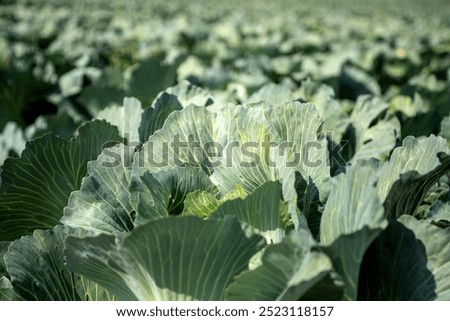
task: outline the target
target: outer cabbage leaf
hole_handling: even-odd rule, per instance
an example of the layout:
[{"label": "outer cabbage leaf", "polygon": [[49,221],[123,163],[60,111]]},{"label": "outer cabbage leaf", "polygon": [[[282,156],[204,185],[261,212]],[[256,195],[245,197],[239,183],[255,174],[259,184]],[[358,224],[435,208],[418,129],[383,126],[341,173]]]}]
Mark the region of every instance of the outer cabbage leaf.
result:
[{"label": "outer cabbage leaf", "polygon": [[450,300],[450,236],[449,229],[441,229],[424,220],[419,220],[407,215],[399,217],[398,221],[392,222],[379,238],[374,242],[367,254],[362,267],[360,286],[359,299],[366,300],[411,300],[415,301],[434,300]]},{"label": "outer cabbage leaf", "polygon": [[116,235],[127,233],[134,227],[135,211],[131,204],[132,202],[130,190],[131,178],[131,164],[134,152],[134,148],[121,145],[104,149],[101,155],[94,161],[90,161],[87,166],[88,176],[83,178],[80,190],[74,192],[70,195],[67,207],[64,208],[64,215],[61,220],[62,223],[73,228],[81,228],[92,233],[112,233]]},{"label": "outer cabbage leaf", "polygon": [[153,135],[148,138],[148,142],[144,144],[140,153],[136,155],[133,165],[133,172],[137,175],[142,175],[145,171],[156,172],[188,164],[197,167],[202,167],[205,160],[204,154],[201,148],[194,148],[194,143],[198,143],[200,147],[205,145],[208,142],[214,141],[212,137],[212,115],[206,108],[191,105],[182,110],[172,112],[167,118],[162,128],[156,131]]},{"label": "outer cabbage leaf", "polygon": [[255,233],[264,236],[268,244],[281,242],[287,231],[286,227],[282,221],[282,217],[281,184],[278,182],[271,182],[269,181],[254,190],[250,195],[243,199],[236,199],[227,201],[221,204],[208,218],[217,219],[230,215],[234,216],[238,221],[243,222],[255,229]]},{"label": "outer cabbage leaf", "polygon": [[1,277],[0,278],[0,301],[17,301],[21,299],[19,295],[15,292],[9,279],[3,276]]},{"label": "outer cabbage leaf", "polygon": [[314,82],[308,79],[302,83],[298,91],[299,97],[306,101],[313,103],[316,107],[320,115],[324,122],[322,130],[326,133],[329,138],[336,143],[340,141],[349,123],[349,118],[340,104],[335,98],[335,94],[333,89],[326,85]]},{"label": "outer cabbage leaf", "polygon": [[376,171],[372,163],[365,164],[361,163],[348,168],[347,173],[336,176],[334,180],[335,185],[325,206],[321,221],[320,240],[331,258],[336,269],[342,276],[346,286],[344,295],[347,300],[355,300],[357,295],[359,271],[364,254],[372,242],[382,231],[387,225],[387,221],[384,216],[383,206],[377,195],[376,185],[377,181]]},{"label": "outer cabbage leaf", "polygon": [[329,189],[328,183],[329,177],[329,169],[326,139],[320,133],[323,122],[316,108],[310,104],[287,103],[264,110],[264,114],[270,125],[274,128],[281,138],[282,142],[289,142],[293,144],[292,149],[299,159],[299,163],[294,166],[295,171],[297,171],[308,180],[312,179],[317,189],[319,200],[325,200],[328,195]]},{"label": "outer cabbage leaf", "polygon": [[411,171],[404,174],[400,174],[400,178],[393,184],[384,204],[386,210],[386,214],[389,219],[395,218],[405,214],[416,215],[418,209],[425,196],[432,186],[438,182],[440,178],[450,172],[450,156],[440,153],[438,155],[441,160],[441,164],[426,174],[422,175],[419,174],[415,171]]},{"label": "outer cabbage leaf", "polygon": [[5,256],[5,261],[7,269],[11,277],[11,282],[14,289],[23,299],[28,300],[48,301],[49,300],[63,301],[84,300],[110,300],[115,299],[107,291],[96,284],[66,270],[64,263],[63,255],[64,239],[69,233],[74,234],[75,232],[63,226],[59,225],[52,230],[45,231],[39,230],[35,231],[32,236],[25,236],[13,242]]},{"label": "outer cabbage leaf", "polygon": [[101,152],[105,143],[109,141],[116,141],[120,140],[117,129],[103,121],[94,121],[80,127],[78,136],[69,142],[52,135],[47,135],[29,142],[19,159],[8,159],[3,165],[1,175],[2,183],[0,189],[0,240],[12,240],[26,234],[32,233],[35,229],[52,228],[58,223],[71,192],[80,188],[82,178],[86,175],[87,162],[97,157]]},{"label": "outer cabbage leaf", "polygon": [[170,217],[146,223],[138,227],[117,246],[113,237],[104,235],[80,239],[71,237],[66,240],[66,256],[68,268],[102,285],[122,300],[223,300],[226,286],[231,283],[234,277],[246,269],[250,259],[265,244],[261,237],[254,235],[247,235],[242,229],[240,224],[233,217],[227,217],[220,221],[212,220],[205,221],[195,217]]},{"label": "outer cabbage leaf", "polygon": [[[331,261],[325,254],[315,251],[310,251],[315,242],[314,242],[309,232],[303,230],[298,231],[294,231],[279,244],[270,245],[265,251],[261,259],[263,264],[255,269],[250,271],[246,271],[239,275],[231,285],[226,289],[226,300],[298,300],[329,274],[333,269]],[[331,286],[326,290],[331,292],[335,289]],[[330,293],[322,293],[323,297]],[[339,288],[338,284],[335,288]]]},{"label": "outer cabbage leaf", "polygon": [[166,119],[173,111],[185,108],[191,104],[199,106],[208,106],[212,101],[212,97],[203,89],[192,84],[187,81],[182,81],[181,83],[160,93],[153,102],[150,108],[146,108],[142,116],[142,121],[139,127],[139,136],[141,142],[145,142],[154,132],[162,127]]},{"label": "outer cabbage leaf", "polygon": [[178,100],[176,96],[163,92],[157,96],[155,100],[149,108],[146,108],[142,115],[142,121],[138,129],[140,141],[143,142],[147,141],[150,136],[156,131],[162,127],[164,123],[167,118],[173,111],[180,110],[183,108]]},{"label": "outer cabbage leaf", "polygon": [[323,122],[314,106],[310,104],[291,103],[287,103],[280,106],[266,109],[265,116],[270,124],[280,136],[281,140],[279,146],[283,146],[283,142],[287,142],[292,145],[291,149],[294,155],[293,162],[293,169],[300,174],[305,184],[297,185],[298,201],[299,207],[303,214],[308,218],[318,204],[323,203],[328,196],[330,188],[329,182],[330,178],[330,168],[326,138],[320,134]]},{"label": "outer cabbage leaf", "polygon": [[[408,137],[404,139],[402,146],[394,150],[388,164],[381,169],[380,173],[379,196],[381,200],[385,200],[392,185],[400,176],[401,173],[405,173],[408,171],[416,171],[420,174],[425,174],[439,165],[439,160],[437,156],[438,152],[448,152],[448,148],[444,139],[432,135],[425,139],[417,139],[413,137]],[[427,157],[432,155],[436,157]]]},{"label": "outer cabbage leaf", "polygon": [[349,160],[353,162],[357,160],[374,158],[383,159],[387,158],[392,149],[395,147],[396,142],[400,135],[400,124],[398,120],[395,116],[385,119],[380,119],[375,125],[371,126],[372,122],[374,122],[380,114],[387,110],[388,105],[378,98],[367,96],[359,96],[354,109],[350,117],[351,124],[350,129],[351,134],[354,139],[353,146],[354,150]]},{"label": "outer cabbage leaf", "polygon": [[105,120],[119,129],[119,134],[123,137],[127,139],[128,144],[132,143],[136,144],[139,143],[139,136],[138,129],[141,122],[141,118],[143,111],[141,107],[141,102],[134,98],[124,98],[123,102],[123,106],[114,106],[108,107],[100,111],[97,115],[97,119]]}]

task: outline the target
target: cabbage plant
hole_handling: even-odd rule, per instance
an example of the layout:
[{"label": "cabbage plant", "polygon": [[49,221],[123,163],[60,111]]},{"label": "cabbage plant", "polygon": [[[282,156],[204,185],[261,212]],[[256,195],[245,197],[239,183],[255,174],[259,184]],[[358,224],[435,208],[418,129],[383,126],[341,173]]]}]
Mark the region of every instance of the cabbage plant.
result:
[{"label": "cabbage plant", "polygon": [[[208,92],[186,81],[159,93],[149,108],[144,108],[136,98],[125,98],[122,106],[104,108],[93,120],[85,122],[68,140],[50,133],[27,142],[19,158],[6,158],[1,170],[0,206],[0,299],[8,300],[450,300],[450,242],[447,192],[450,164],[448,140],[440,136],[399,138],[399,122],[395,115],[386,113],[388,106],[379,98],[361,95],[349,113],[327,113],[323,103],[324,87],[316,87],[307,104],[291,98],[279,103],[262,96],[281,87],[264,87],[245,103],[218,106]],[[305,90],[318,84],[305,83],[301,90]],[[345,141],[350,129],[354,139]],[[332,142],[338,142],[342,148],[334,149]]]}]

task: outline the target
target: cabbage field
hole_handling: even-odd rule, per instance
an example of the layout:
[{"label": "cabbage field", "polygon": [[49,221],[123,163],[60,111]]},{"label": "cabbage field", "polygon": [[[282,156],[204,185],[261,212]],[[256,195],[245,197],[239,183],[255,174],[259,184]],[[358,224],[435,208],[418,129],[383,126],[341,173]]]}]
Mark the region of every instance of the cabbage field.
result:
[{"label": "cabbage field", "polygon": [[445,0],[358,1],[354,0],[202,1],[118,1],[21,0],[0,2],[0,300],[312,300],[450,300],[450,5]]}]

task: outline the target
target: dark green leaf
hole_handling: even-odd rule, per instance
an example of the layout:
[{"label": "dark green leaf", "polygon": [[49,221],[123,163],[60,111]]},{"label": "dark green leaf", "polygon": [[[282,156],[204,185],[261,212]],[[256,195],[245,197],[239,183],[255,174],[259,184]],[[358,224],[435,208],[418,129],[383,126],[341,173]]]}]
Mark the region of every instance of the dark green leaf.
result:
[{"label": "dark green leaf", "polygon": [[247,269],[249,260],[263,246],[264,242],[261,237],[254,235],[246,235],[235,218],[227,217],[222,220],[204,220],[192,217],[171,217],[149,222],[133,230],[123,243],[116,246],[114,238],[103,235],[81,239],[71,237],[66,240],[66,255],[68,268],[102,285],[122,300],[223,300],[226,286],[231,283],[236,275]]},{"label": "dark green leaf", "polygon": [[82,178],[86,175],[87,162],[96,158],[101,152],[105,143],[120,140],[117,129],[103,121],[95,121],[86,124],[79,129],[79,134],[69,142],[49,134],[28,143],[20,158],[6,160],[2,168],[1,176],[2,184],[0,188],[0,240],[12,240],[26,234],[30,234],[36,229],[45,229],[52,228],[59,223],[63,209],[67,204],[70,193],[80,187]]}]

